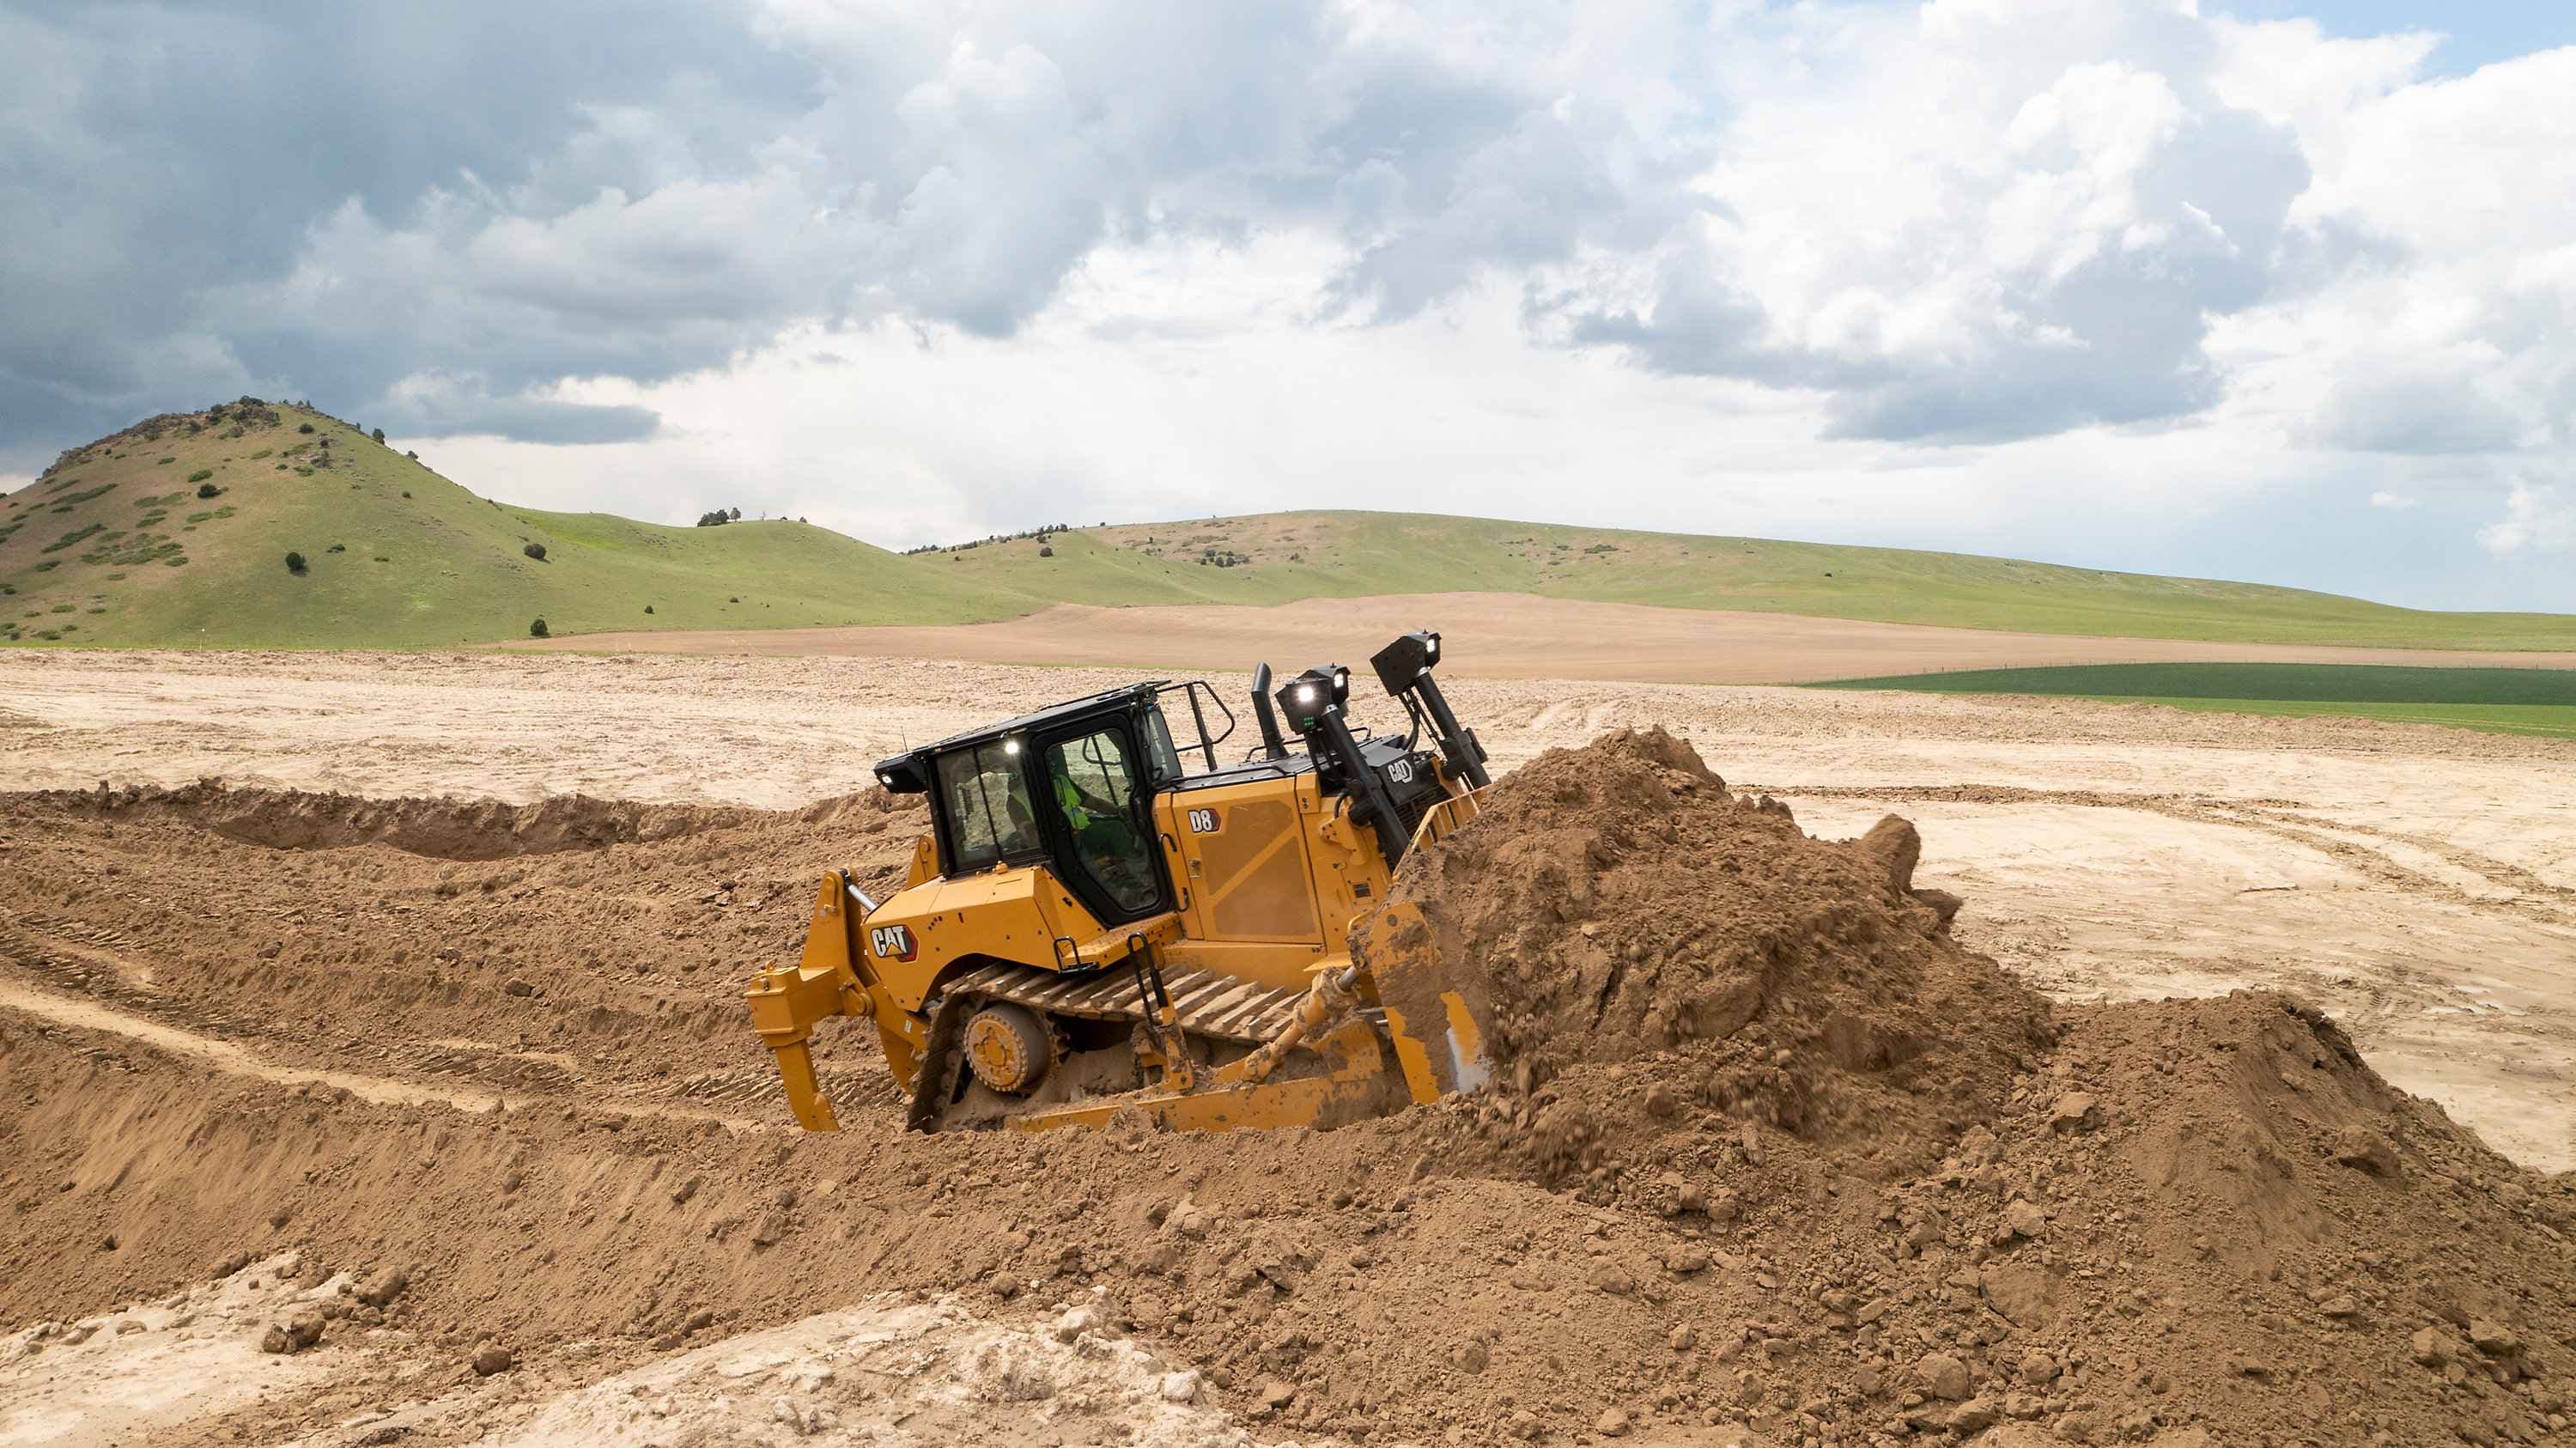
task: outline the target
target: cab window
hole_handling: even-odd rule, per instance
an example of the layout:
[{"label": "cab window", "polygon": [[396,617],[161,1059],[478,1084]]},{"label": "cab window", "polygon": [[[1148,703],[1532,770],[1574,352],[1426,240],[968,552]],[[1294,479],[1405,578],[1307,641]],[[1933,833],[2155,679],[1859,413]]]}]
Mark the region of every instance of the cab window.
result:
[{"label": "cab window", "polygon": [[1166,717],[1157,703],[1145,711],[1146,750],[1149,756],[1153,777],[1158,780],[1170,781],[1180,779],[1186,772],[1177,752]]},{"label": "cab window", "polygon": [[1105,730],[1052,744],[1047,750],[1047,777],[1056,808],[1071,835],[1076,866],[1121,920],[1150,911],[1160,903],[1162,892],[1148,837],[1140,830],[1135,805],[1137,779],[1123,730]]},{"label": "cab window", "polygon": [[941,755],[937,765],[948,830],[946,873],[957,875],[988,869],[1003,857],[1037,850],[1041,844],[1014,741],[991,741]]}]

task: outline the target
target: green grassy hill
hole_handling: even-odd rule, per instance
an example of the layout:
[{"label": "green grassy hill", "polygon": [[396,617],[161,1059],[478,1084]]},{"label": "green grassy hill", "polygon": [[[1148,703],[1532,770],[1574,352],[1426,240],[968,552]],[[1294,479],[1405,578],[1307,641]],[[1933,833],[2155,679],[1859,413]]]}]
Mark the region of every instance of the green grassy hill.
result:
[{"label": "green grassy hill", "polygon": [[[604,514],[554,514],[486,500],[340,421],[294,407],[236,408],[157,419],[70,455],[36,483],[0,502],[0,637],[27,642],[200,646],[428,646],[524,637],[539,616],[555,634],[625,628],[756,627],[1001,618],[1034,604],[819,527],[777,520],[704,528],[651,525]],[[287,553],[301,554],[303,572],[289,571]]]},{"label": "green grassy hill", "polygon": [[1058,602],[1275,604],[1304,598],[1478,590],[1689,608],[1733,609],[2063,634],[2432,648],[2576,650],[2576,615],[2419,612],[2299,589],[2110,572],[1958,554],[1541,525],[1418,514],[1313,512],[1090,528],[900,556],[812,525],[775,520],[697,529],[511,507],[479,496],[341,421],[306,409],[245,401],[199,413],[163,415],[68,454],[32,485],[0,500],[0,642],[169,646],[433,646],[523,638],[539,616],[556,636],[614,630],[972,622],[1015,616]]},{"label": "green grassy hill", "polygon": [[[1034,543],[986,544],[957,555],[966,576],[1022,592],[1087,603],[1211,602],[1269,604],[1305,597],[1476,590],[1674,607],[1740,610],[2055,634],[2299,644],[2506,650],[2576,650],[2576,616],[2538,613],[2459,613],[2410,610],[2331,594],[2265,585],[2114,572],[1963,554],[1547,525],[1417,514],[1314,511],[1081,530],[1051,537],[1056,558],[1037,558]],[[1213,554],[1250,560],[1228,568],[1198,561]]]}]

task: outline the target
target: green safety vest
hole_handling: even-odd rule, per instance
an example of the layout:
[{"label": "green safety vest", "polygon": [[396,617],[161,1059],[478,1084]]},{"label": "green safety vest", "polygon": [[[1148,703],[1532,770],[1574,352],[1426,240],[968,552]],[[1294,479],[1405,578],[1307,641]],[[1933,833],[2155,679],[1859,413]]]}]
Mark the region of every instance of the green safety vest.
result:
[{"label": "green safety vest", "polygon": [[1080,804],[1081,794],[1065,773],[1056,772],[1053,776],[1056,791],[1060,805],[1071,827],[1077,832],[1087,830],[1090,824],[1089,814]]}]

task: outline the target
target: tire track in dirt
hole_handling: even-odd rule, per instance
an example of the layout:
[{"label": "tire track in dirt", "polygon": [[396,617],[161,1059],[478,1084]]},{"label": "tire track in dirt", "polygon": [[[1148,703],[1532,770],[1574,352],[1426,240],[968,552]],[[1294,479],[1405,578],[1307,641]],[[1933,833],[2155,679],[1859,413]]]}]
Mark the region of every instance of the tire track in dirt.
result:
[{"label": "tire track in dirt", "polygon": [[126,1037],[171,1055],[190,1058],[230,1074],[243,1075],[285,1087],[321,1085],[378,1105],[444,1105],[471,1112],[487,1112],[502,1104],[498,1095],[430,1087],[380,1077],[276,1064],[241,1044],[178,1028],[91,1001],[39,989],[0,978],[0,1007],[59,1025]]},{"label": "tire track in dirt", "polygon": [[[758,1131],[776,1125],[774,1117],[750,1117],[704,1105],[633,1099],[585,1090],[577,1072],[555,1066],[551,1084],[541,1075],[523,1075],[513,1082],[520,1090],[479,1089],[330,1067],[285,1064],[238,1038],[210,1033],[241,1025],[221,1016],[173,1022],[168,1004],[126,983],[141,969],[99,948],[11,931],[0,937],[0,958],[40,978],[70,976],[70,991],[0,975],[0,1007],[63,1026],[117,1036],[224,1071],[288,1088],[321,1085],[381,1105],[441,1105],[471,1113],[525,1108],[540,1101],[579,1100],[592,1110],[716,1123],[738,1131]],[[472,1071],[474,1057],[516,1057],[523,1054],[479,1043],[450,1040],[377,1047],[374,1054],[388,1059],[403,1051],[423,1059],[432,1074],[453,1074],[461,1057]],[[733,1092],[704,1094],[721,1105],[748,1104],[759,1095],[746,1072],[746,1081]],[[853,1106],[873,1105],[864,1091],[848,1091]],[[783,1098],[772,1071],[767,1086]],[[65,972],[65,955],[81,962]]]},{"label": "tire track in dirt", "polygon": [[[2576,889],[2552,882],[2521,866],[2457,846],[2437,836],[2406,832],[2354,821],[2319,821],[2335,829],[2384,840],[2421,850],[2460,868],[2483,877],[2500,888],[2514,890],[2525,895],[2566,902],[2576,910]],[[2308,810],[2285,811],[2301,819],[2313,818]]]},{"label": "tire track in dirt", "polygon": [[1988,784],[1846,786],[1775,784],[1739,786],[1748,791],[1790,797],[1993,805],[2042,804],[2141,811],[2189,822],[2247,829],[2297,844],[2351,867],[2378,885],[2475,911],[2510,914],[2543,926],[2576,927],[2576,891],[2554,885],[2521,868],[2469,851],[2393,831],[2334,820],[2330,827],[2417,847],[2515,894],[2510,899],[2482,896],[2409,867],[2385,853],[2326,833],[2327,825],[2311,820],[2299,802],[2279,799],[2235,800],[2176,794],[2059,790]]}]

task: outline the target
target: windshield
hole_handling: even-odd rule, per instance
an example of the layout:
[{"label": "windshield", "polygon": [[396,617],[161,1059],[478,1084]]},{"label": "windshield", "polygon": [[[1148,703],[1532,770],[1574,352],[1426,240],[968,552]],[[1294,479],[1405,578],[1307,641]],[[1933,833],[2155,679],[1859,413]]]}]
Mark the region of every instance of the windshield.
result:
[{"label": "windshield", "polygon": [[948,824],[947,874],[958,875],[988,868],[1004,856],[1035,850],[1040,844],[1015,741],[991,741],[941,755],[937,767]]}]

